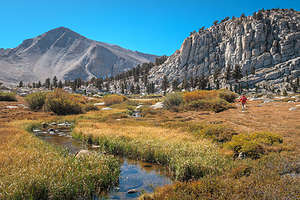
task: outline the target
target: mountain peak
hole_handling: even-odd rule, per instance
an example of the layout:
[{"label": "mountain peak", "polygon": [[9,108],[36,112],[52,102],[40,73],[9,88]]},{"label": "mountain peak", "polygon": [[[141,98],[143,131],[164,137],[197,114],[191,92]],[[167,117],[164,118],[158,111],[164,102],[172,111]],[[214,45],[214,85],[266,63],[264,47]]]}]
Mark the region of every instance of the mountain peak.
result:
[{"label": "mountain peak", "polygon": [[49,77],[56,75],[60,80],[72,80],[80,77],[85,80],[95,77],[103,77],[116,74],[134,67],[138,64],[146,62],[153,62],[156,56],[148,54],[143,54],[135,52],[113,45],[91,40],[65,27],[58,27],[49,31],[34,38],[24,40],[18,47],[9,50],[0,50],[0,79],[4,82],[16,82],[20,80],[27,82],[40,80],[42,81]]},{"label": "mountain peak", "polygon": [[68,28],[61,26],[62,27],[55,28],[50,30],[42,35],[42,36],[47,35],[51,34],[50,35],[58,36],[63,34],[66,33],[74,37],[83,37],[83,36]]}]

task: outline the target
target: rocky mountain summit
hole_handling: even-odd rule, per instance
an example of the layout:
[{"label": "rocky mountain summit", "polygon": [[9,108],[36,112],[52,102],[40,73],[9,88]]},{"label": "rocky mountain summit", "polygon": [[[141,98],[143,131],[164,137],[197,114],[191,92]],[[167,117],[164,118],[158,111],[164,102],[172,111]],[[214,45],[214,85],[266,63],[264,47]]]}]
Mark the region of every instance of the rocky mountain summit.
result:
[{"label": "rocky mountain summit", "polygon": [[49,31],[35,38],[25,40],[22,44],[15,48],[11,49],[0,49],[0,81],[6,83],[16,83],[20,81],[31,82],[40,80],[44,81],[46,78],[56,76],[61,80],[73,80],[77,78],[87,80],[93,77],[99,77],[112,76],[132,68],[141,63],[152,62],[155,60],[156,56],[135,51],[128,50],[115,45],[94,41],[86,38],[71,30],[64,27],[60,27]]},{"label": "rocky mountain summit", "polygon": [[[261,87],[268,88],[271,90],[279,90],[283,88],[289,88],[300,75],[300,12],[294,10],[282,9],[274,9],[270,10],[261,10],[250,16],[243,15],[238,18],[226,18],[219,23],[216,21],[213,26],[207,29],[201,28],[198,32],[194,31],[184,41],[181,47],[162,64],[158,66],[153,67],[150,72],[149,80],[154,82],[159,86],[166,75],[170,82],[177,80],[181,83],[185,78],[194,77],[207,77],[209,87],[212,88],[220,87],[224,88],[241,87],[250,87],[248,88]],[[232,76],[239,67],[241,72],[241,77],[235,78]]]}]

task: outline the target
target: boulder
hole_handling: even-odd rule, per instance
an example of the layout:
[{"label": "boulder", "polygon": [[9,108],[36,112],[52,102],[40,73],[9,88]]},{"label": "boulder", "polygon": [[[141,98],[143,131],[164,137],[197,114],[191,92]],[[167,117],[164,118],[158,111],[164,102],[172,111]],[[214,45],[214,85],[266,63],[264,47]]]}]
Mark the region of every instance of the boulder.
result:
[{"label": "boulder", "polygon": [[297,107],[292,107],[288,109],[290,110],[288,111],[293,111],[297,110]]},{"label": "boulder", "polygon": [[105,108],[100,109],[104,111],[108,110],[112,110],[113,109],[109,107],[105,107]]},{"label": "boulder", "polygon": [[94,106],[102,106],[106,104],[103,102],[99,102],[101,103],[95,103]]},{"label": "boulder", "polygon": [[131,194],[139,192],[135,189],[131,189],[126,192],[129,194]]},{"label": "boulder", "polygon": [[163,103],[161,102],[157,102],[156,104],[149,106],[153,109],[162,109],[163,107]]},{"label": "boulder", "polygon": [[85,156],[90,155],[92,152],[88,150],[81,150],[75,154],[75,157],[78,158]]}]

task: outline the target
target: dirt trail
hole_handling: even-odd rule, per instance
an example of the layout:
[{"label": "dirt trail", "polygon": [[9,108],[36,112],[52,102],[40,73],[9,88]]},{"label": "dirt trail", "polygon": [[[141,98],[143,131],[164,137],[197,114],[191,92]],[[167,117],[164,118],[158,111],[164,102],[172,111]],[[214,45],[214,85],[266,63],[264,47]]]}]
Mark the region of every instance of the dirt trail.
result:
[{"label": "dirt trail", "polygon": [[[232,109],[219,113],[207,115],[208,116],[204,117],[206,121],[212,123],[216,121],[221,121],[226,124],[228,124],[238,131],[246,132],[261,131],[270,131],[278,133],[284,136],[285,140],[294,144],[300,151],[300,106],[300,102],[293,103],[281,102],[274,102],[264,103],[261,101],[249,101],[245,112],[241,112],[241,105],[236,103],[237,109]],[[292,107],[296,107],[296,110],[292,111],[288,110]]]}]

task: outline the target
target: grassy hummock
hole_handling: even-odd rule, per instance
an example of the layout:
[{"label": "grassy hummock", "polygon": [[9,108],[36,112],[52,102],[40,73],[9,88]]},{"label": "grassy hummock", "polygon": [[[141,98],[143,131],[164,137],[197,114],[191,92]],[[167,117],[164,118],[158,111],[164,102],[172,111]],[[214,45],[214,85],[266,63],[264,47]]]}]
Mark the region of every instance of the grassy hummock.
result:
[{"label": "grassy hummock", "polygon": [[99,194],[107,190],[117,183],[120,170],[120,166],[119,161],[112,156],[96,155],[92,155],[78,159],[64,151],[46,143],[31,135],[27,132],[17,127],[25,127],[24,125],[33,121],[17,121],[6,125],[0,128],[0,184],[0,199],[91,199],[93,194]]},{"label": "grassy hummock", "polygon": [[16,96],[16,94],[11,92],[0,92],[0,101],[17,101]]}]

